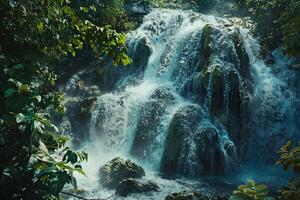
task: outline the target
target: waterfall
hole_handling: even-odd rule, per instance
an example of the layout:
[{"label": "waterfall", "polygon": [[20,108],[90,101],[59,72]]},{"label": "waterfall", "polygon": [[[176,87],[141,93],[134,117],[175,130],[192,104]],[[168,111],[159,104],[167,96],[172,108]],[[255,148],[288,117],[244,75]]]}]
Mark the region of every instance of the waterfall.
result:
[{"label": "waterfall", "polygon": [[[292,60],[281,55],[279,50],[274,51],[275,64],[271,66],[265,64],[260,55],[260,47],[256,39],[251,36],[249,27],[245,26],[248,22],[243,19],[235,18],[223,18],[186,11],[165,9],[155,9],[145,16],[141,26],[127,35],[127,45],[133,62],[130,66],[123,68],[110,68],[101,74],[101,80],[107,80],[110,85],[103,95],[97,95],[89,120],[87,129],[90,141],[87,151],[92,153],[92,161],[87,166],[94,180],[99,165],[117,155],[121,155],[133,159],[150,171],[195,178],[206,176],[231,175],[246,159],[257,163],[259,155],[274,154],[276,150],[281,144],[273,142],[297,137],[296,132],[300,127],[295,118],[297,111],[300,107],[296,88],[290,85],[295,79],[295,73],[286,67]],[[76,76],[66,85],[70,89],[79,76]],[[86,76],[93,76],[93,73],[82,73]],[[273,162],[274,158],[270,155],[269,162]]]}]

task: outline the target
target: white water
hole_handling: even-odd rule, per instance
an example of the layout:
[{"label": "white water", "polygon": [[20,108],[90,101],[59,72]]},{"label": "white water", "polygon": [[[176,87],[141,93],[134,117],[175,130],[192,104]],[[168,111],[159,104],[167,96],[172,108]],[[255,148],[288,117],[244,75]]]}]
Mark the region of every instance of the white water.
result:
[{"label": "white water", "polygon": [[[220,63],[227,66],[227,48],[233,48],[229,36],[235,29],[236,24],[231,23],[228,19],[175,10],[155,10],[146,16],[142,26],[128,35],[128,48],[133,48],[138,41],[145,38],[152,52],[142,80],[137,86],[126,85],[126,77],[118,82],[126,89],[102,95],[98,99],[97,105],[92,115],[90,127],[90,133],[91,141],[84,146],[84,150],[89,153],[89,161],[83,165],[88,177],[77,176],[79,188],[85,190],[84,196],[88,198],[100,197],[105,199],[115,192],[102,188],[98,179],[98,173],[99,167],[108,161],[118,156],[129,158],[142,165],[146,170],[146,179],[155,180],[162,188],[162,192],[154,192],[143,194],[134,194],[125,199],[164,199],[168,194],[193,187],[199,190],[199,185],[208,191],[210,189],[195,181],[188,181],[184,183],[173,180],[164,180],[157,173],[159,169],[169,125],[172,118],[177,111],[188,105],[199,106],[190,99],[180,96],[180,89],[184,83],[185,79],[190,78],[192,74],[190,70],[196,62],[198,44],[201,37],[202,29],[208,23],[223,34],[214,35],[215,42],[219,47],[218,56],[213,58],[213,63]],[[296,127],[287,127],[293,124],[292,114],[289,115],[292,104],[296,101],[294,91],[285,89],[289,87],[283,77],[292,77],[291,72],[284,71],[285,74],[274,73],[272,69],[264,64],[263,60],[258,56],[260,48],[256,40],[250,36],[247,29],[241,28],[244,44],[250,59],[252,76],[255,77],[254,92],[251,98],[252,103],[255,108],[254,115],[253,130],[255,137],[261,137],[263,141],[273,134],[278,134],[278,130],[289,129],[288,134],[292,134]],[[174,100],[166,104],[166,109],[160,119],[158,133],[152,141],[150,154],[145,155],[146,159],[136,159],[129,154],[135,135],[136,128],[140,120],[141,110],[148,102],[153,92],[162,87],[167,88]],[[225,142],[231,142],[225,127],[207,114],[198,127],[215,127],[218,131],[223,150]],[[189,146],[185,162],[185,168],[190,174],[197,169],[195,144],[193,138],[185,138]],[[271,106],[275,107],[279,115],[280,120],[287,120],[283,126],[282,121],[275,123],[273,119],[269,121],[266,110]],[[290,60],[279,56],[279,52],[275,52],[276,60],[275,67],[281,67],[288,64]],[[230,170],[234,161],[225,153],[226,169]],[[202,107],[206,110],[211,100],[208,92],[207,104]],[[231,24],[229,29],[226,24]],[[263,128],[266,132],[260,132]],[[122,199],[120,196],[114,199]]]}]

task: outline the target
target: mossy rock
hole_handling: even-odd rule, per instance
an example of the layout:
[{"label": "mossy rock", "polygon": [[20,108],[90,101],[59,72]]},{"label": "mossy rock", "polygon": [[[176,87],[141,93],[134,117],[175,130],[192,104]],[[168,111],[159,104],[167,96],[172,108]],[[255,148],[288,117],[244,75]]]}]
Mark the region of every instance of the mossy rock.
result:
[{"label": "mossy rock", "polygon": [[152,95],[151,95],[149,100],[142,105],[140,112],[140,116],[135,131],[135,135],[131,149],[130,153],[135,157],[141,159],[146,159],[150,155],[151,155],[153,150],[151,145],[153,144],[153,140],[156,138],[159,133],[159,129],[162,127],[160,122],[162,117],[166,111],[167,106],[173,104],[175,99],[172,93],[168,87],[161,87],[156,89]]},{"label": "mossy rock", "polygon": [[200,44],[200,56],[198,66],[199,72],[203,67],[208,66],[209,60],[210,62],[211,55],[213,51],[211,45],[211,44],[213,40],[212,36],[213,32],[213,28],[208,24],[203,27],[202,32]]},{"label": "mossy rock", "polygon": [[230,105],[228,105],[230,113],[234,114],[237,117],[239,117],[241,113],[241,107],[242,101],[241,96],[239,79],[238,72],[234,71],[230,71],[227,76],[228,86],[229,86],[228,103]]},{"label": "mossy rock", "polygon": [[153,181],[144,181],[132,179],[127,179],[119,183],[118,187],[116,189],[116,194],[123,197],[126,197],[131,194],[136,193],[155,192],[159,192],[160,190],[160,186],[159,188],[158,184]]},{"label": "mossy rock", "polygon": [[183,125],[182,124],[182,119],[184,116],[179,112],[174,115],[169,127],[168,134],[166,140],[166,146],[164,150],[163,157],[161,164],[161,166],[160,171],[169,174],[175,174],[177,171],[177,166],[178,158],[180,154],[185,134]]},{"label": "mossy rock", "polygon": [[224,81],[223,72],[220,66],[215,66],[211,75],[211,87],[213,88],[210,88],[212,91],[210,99],[211,99],[210,107],[210,111],[212,115],[220,119],[222,118],[222,114],[224,113],[224,95],[225,85]]},{"label": "mossy rock", "polygon": [[209,24],[208,24],[204,26],[201,38],[201,49],[204,56],[204,58],[208,59],[210,56],[212,52],[212,49],[210,45],[212,41],[212,35],[211,37],[213,29]]},{"label": "mossy rock", "polygon": [[81,115],[89,117],[91,114],[96,104],[97,98],[95,97],[90,97],[83,99],[80,106],[80,113]]},{"label": "mossy rock", "polygon": [[144,176],[145,176],[145,172],[143,168],[130,160],[125,160],[119,157],[116,158],[108,162],[100,168],[99,172],[100,176],[100,181],[103,186],[104,187],[112,189],[116,188],[119,184],[121,182],[129,178],[140,178]]},{"label": "mossy rock", "polygon": [[243,44],[243,42],[238,32],[235,32],[232,36],[232,38],[235,48],[237,55],[238,58],[240,62],[240,67],[241,71],[245,76],[247,72],[248,74],[249,66],[249,57]]}]

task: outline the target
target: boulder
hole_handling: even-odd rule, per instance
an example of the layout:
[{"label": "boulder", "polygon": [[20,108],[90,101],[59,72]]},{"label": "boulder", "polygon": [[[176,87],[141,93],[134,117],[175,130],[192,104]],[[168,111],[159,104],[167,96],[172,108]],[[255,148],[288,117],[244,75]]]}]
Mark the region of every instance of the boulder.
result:
[{"label": "boulder", "polygon": [[121,181],[124,181],[125,179],[132,178],[140,178],[144,176],[145,176],[145,172],[143,168],[130,160],[125,160],[119,157],[116,158],[108,162],[100,168],[99,172],[100,174],[100,181],[103,186],[104,187],[112,189],[117,187]]},{"label": "boulder", "polygon": [[150,192],[154,191],[159,192],[160,190],[160,186],[159,188],[158,184],[153,181],[143,181],[132,179],[127,179],[121,182],[120,182],[116,190],[116,194],[120,196],[126,197],[131,194],[134,193],[139,193]]},{"label": "boulder", "polygon": [[[191,177],[208,176],[214,176],[223,175],[230,170],[228,166],[233,166],[235,165],[230,158],[235,156],[234,145],[232,142],[233,148],[228,147],[228,151],[230,151],[231,155],[225,156],[225,151],[223,150],[222,143],[221,132],[225,132],[225,130],[220,128],[208,119],[199,107],[194,105],[192,106],[187,106],[182,108],[176,112],[170,124],[161,162],[160,171],[164,173],[167,176],[171,176],[179,174]],[[225,139],[229,142],[231,140]]]}]

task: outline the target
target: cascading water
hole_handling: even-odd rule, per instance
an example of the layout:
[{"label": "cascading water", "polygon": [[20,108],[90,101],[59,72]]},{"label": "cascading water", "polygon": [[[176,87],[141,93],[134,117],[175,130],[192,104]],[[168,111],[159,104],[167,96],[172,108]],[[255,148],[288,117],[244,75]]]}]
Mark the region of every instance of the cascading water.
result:
[{"label": "cascading water", "polygon": [[[90,142],[85,147],[91,156],[90,161],[85,165],[89,179],[79,177],[79,184],[86,184],[90,192],[88,196],[105,195],[111,191],[101,192],[97,177],[99,166],[116,156],[131,157],[151,172],[162,172],[169,175],[182,175],[187,177],[198,178],[204,176],[228,175],[236,169],[245,157],[245,152],[253,152],[253,148],[247,146],[251,141],[256,142],[266,139],[291,126],[288,133],[291,138],[291,131],[295,131],[297,127],[289,111],[297,102],[294,89],[284,90],[288,87],[280,74],[273,73],[271,68],[265,65],[257,54],[259,47],[257,41],[253,39],[246,28],[242,26],[242,20],[235,18],[219,18],[187,11],[163,9],[155,9],[145,17],[142,25],[137,30],[127,34],[129,51],[134,61],[132,65],[124,69],[116,69],[114,73],[113,90],[98,97],[89,121],[89,134]],[[168,181],[155,177],[160,184],[165,184],[164,193],[157,194],[153,199],[161,199],[167,194],[185,187],[173,181]],[[290,60],[281,58],[276,61],[275,67],[285,65]],[[281,125],[280,120],[288,120],[286,127]],[[261,148],[268,142],[260,142]],[[267,115],[272,111],[272,119]],[[292,80],[292,71],[289,76]],[[143,199],[152,199],[148,196]],[[276,112],[272,110],[275,106]],[[138,198],[134,195],[132,199]],[[265,131],[264,135],[261,129]]]}]

